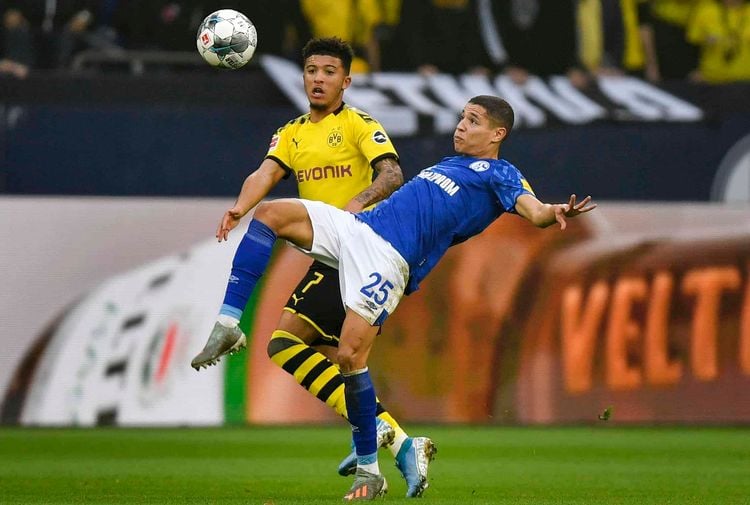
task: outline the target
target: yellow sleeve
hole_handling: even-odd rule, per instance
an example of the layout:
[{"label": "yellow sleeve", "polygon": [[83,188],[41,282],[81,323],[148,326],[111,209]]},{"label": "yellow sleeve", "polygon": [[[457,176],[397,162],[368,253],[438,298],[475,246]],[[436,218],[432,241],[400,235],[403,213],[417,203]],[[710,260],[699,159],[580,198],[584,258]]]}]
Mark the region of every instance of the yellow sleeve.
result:
[{"label": "yellow sleeve", "polygon": [[371,165],[380,160],[389,157],[398,159],[398,155],[392,143],[385,130],[380,123],[362,111],[355,110],[356,117],[353,120],[355,131],[355,137],[360,150]]},{"label": "yellow sleeve", "polygon": [[643,0],[622,0],[620,3],[622,16],[624,25],[624,48],[623,64],[626,69],[631,70],[643,69],[645,56],[643,47],[639,31],[638,5]]},{"label": "yellow sleeve", "polygon": [[282,166],[286,172],[285,178],[292,174],[291,162],[289,146],[290,139],[292,135],[290,132],[290,125],[285,125],[277,130],[270,140],[269,147],[265,158],[271,158]]},{"label": "yellow sleeve", "polygon": [[530,184],[525,178],[521,178],[521,183],[523,188],[525,189],[530,193],[535,196],[534,190],[532,188]]},{"label": "yellow sleeve", "polygon": [[355,14],[357,19],[356,28],[354,32],[354,37],[358,40],[354,41],[362,45],[367,44],[373,34],[374,27],[382,21],[380,0],[360,0],[357,5],[357,9]]},{"label": "yellow sleeve", "polygon": [[350,39],[349,32],[352,7],[351,2],[342,2],[339,0],[301,0],[300,5],[303,13],[309,25],[313,36],[318,37],[328,37],[337,36],[346,39]]},{"label": "yellow sleeve", "polygon": [[709,34],[707,29],[709,24],[710,12],[704,5],[698,7],[695,13],[686,28],[686,39],[690,42],[696,44],[703,44]]},{"label": "yellow sleeve", "polygon": [[686,39],[695,44],[703,44],[711,37],[721,38],[724,34],[722,28],[725,23],[723,20],[722,7],[712,2],[700,2],[686,27]]}]

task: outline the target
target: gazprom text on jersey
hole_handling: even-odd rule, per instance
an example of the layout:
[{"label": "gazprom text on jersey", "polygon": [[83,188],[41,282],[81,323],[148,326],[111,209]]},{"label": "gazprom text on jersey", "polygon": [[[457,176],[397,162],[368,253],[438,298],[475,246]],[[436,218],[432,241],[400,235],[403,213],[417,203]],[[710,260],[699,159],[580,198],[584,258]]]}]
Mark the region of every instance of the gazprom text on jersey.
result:
[{"label": "gazprom text on jersey", "polygon": [[432,172],[428,170],[424,170],[418,174],[418,177],[422,178],[435,183],[442,189],[451,196],[454,196],[455,194],[461,188],[452,180],[443,174]]}]

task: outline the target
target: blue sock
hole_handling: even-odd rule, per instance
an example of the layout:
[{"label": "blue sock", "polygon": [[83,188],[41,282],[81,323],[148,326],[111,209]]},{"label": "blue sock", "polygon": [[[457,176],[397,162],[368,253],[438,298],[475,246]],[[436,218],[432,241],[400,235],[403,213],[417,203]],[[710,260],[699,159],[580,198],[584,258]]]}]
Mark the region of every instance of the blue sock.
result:
[{"label": "blue sock", "polygon": [[348,374],[343,374],[345,398],[348,418],[352,428],[358,464],[362,465],[375,463],[377,459],[376,406],[376,396],[368,369],[367,368]]},{"label": "blue sock", "polygon": [[276,235],[270,228],[260,221],[252,220],[249,225],[248,230],[236,250],[228,283],[222,307],[219,313],[231,316],[239,320],[250,296],[256,284],[269,262],[272,249],[276,239]]}]

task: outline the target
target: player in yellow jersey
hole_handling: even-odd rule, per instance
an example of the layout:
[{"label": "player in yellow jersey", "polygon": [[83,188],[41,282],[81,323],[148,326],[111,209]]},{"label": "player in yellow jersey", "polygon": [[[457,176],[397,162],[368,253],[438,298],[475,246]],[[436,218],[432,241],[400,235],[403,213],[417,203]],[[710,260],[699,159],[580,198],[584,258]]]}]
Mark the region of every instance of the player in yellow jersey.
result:
[{"label": "player in yellow jersey", "polygon": [[[282,178],[296,177],[301,198],[322,201],[351,212],[357,212],[382,200],[404,183],[396,151],[382,126],[373,117],[343,103],[343,92],[351,83],[350,71],[353,52],[348,43],[336,38],[311,39],[303,49],[303,82],[310,105],[309,112],[289,122],[273,135],[268,152],[260,167],[245,180],[235,205],[224,214],[216,233],[219,241],[226,240],[229,232],[239,224],[240,219],[261,201]],[[343,377],[335,364],[338,340],[345,315],[341,300],[337,270],[316,261],[291,295],[268,345],[268,353],[273,362],[292,375],[298,383],[342,416],[347,417]],[[392,452],[408,486],[407,496],[421,496],[427,485],[427,467],[435,452],[433,441],[425,437],[409,437],[390,414],[377,402],[378,442]],[[230,276],[230,281],[219,318],[204,349],[193,359],[192,365],[196,370],[215,363],[225,354],[236,351],[246,345],[246,338],[231,332],[241,332],[237,326],[241,313],[232,302],[246,287],[231,280],[239,276]],[[353,475],[357,466],[357,456],[353,451],[339,466],[340,475]],[[238,253],[232,267],[247,272],[246,265],[238,264]],[[237,248],[239,252],[248,238],[249,232]],[[259,224],[254,219],[250,224],[251,229]]]},{"label": "player in yellow jersey", "polygon": [[701,54],[697,73],[691,77],[713,84],[750,80],[750,2],[743,0],[723,0],[719,2],[701,2],[696,8],[695,12],[688,25],[687,39],[700,47]]}]

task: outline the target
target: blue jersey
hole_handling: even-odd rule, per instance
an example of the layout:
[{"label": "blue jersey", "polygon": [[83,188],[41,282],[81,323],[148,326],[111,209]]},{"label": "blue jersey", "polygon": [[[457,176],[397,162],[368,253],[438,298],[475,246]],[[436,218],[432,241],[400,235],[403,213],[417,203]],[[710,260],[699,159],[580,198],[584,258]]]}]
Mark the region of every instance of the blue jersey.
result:
[{"label": "blue jersey", "polygon": [[515,203],[520,194],[534,194],[523,176],[513,165],[504,160],[455,156],[443,159],[436,165],[421,171],[418,175],[373,209],[357,214],[358,218],[367,224],[397,250],[409,265],[410,278],[406,288],[407,294],[417,290],[420,282],[434,267],[450,246],[457,244],[481,232],[504,212],[515,212]]}]

